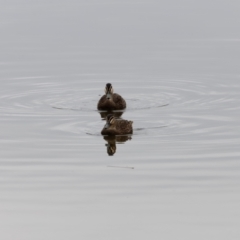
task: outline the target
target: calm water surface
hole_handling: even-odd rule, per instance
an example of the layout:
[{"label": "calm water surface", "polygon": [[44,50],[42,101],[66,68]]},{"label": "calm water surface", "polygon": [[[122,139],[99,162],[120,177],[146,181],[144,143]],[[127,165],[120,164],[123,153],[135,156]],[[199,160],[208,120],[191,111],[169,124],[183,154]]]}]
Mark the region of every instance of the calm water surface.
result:
[{"label": "calm water surface", "polygon": [[[39,39],[31,32],[36,32],[34,28],[26,30],[24,25],[19,24],[25,31],[23,35],[13,32],[18,28],[18,23],[13,24],[9,14],[15,11],[21,13],[17,5],[8,9],[4,16],[6,21],[0,28],[9,30],[9,36],[22,35],[19,40],[5,36],[1,41],[0,72],[0,139],[1,143],[0,160],[0,212],[1,234],[5,240],[12,239],[148,239],[156,239],[193,239],[238,239],[240,235],[239,225],[240,219],[239,203],[240,199],[240,77],[239,66],[240,40],[233,38],[191,38],[147,41],[118,40],[116,44],[104,44],[104,39],[99,39],[100,45],[74,40],[71,45],[68,36],[59,42],[48,27],[46,31],[38,21],[40,32],[48,34],[49,40],[43,34]],[[134,133],[130,138],[104,139],[100,132],[105,123],[96,107],[98,101],[107,82],[111,82],[116,92],[126,98],[127,108],[121,117],[133,121]],[[74,5],[65,11],[68,17],[74,10]],[[109,146],[115,148],[115,153],[109,157]],[[48,21],[52,16],[50,12],[45,11]],[[23,13],[30,14],[28,7],[23,9]],[[68,33],[67,26],[63,25],[63,33]],[[91,4],[84,6],[89,10],[94,8]],[[22,23],[31,24],[22,16]],[[44,4],[40,5],[40,9],[49,9]]]}]

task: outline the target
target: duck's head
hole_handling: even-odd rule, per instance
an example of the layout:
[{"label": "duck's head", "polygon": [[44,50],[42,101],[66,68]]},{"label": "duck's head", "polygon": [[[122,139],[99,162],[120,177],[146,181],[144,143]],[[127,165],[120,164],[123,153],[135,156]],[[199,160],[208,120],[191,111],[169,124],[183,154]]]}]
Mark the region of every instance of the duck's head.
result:
[{"label": "duck's head", "polygon": [[107,83],[105,89],[106,98],[109,100],[113,99],[112,98],[113,91],[113,87],[112,87],[111,83]]},{"label": "duck's head", "polygon": [[108,116],[107,114],[106,123],[104,127],[106,129],[110,127],[112,125],[113,125],[116,119],[115,118],[113,115],[114,114],[109,114]]}]

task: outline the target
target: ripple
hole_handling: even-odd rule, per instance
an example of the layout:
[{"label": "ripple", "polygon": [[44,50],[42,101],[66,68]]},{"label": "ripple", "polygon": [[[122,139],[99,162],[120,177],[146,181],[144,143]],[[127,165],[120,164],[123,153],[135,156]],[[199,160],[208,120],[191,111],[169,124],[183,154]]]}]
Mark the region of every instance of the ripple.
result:
[{"label": "ripple", "polygon": [[[52,104],[51,107],[57,109],[63,110],[82,111],[88,112],[97,111],[96,106],[96,99],[94,98],[89,97],[88,99],[80,99],[82,98],[74,99],[70,99],[67,101],[60,101]],[[137,98],[133,99],[129,98],[125,98],[125,99],[127,103],[127,109],[123,111],[128,111],[143,110],[156,108],[165,107],[169,105],[168,103],[164,103],[163,101],[159,99],[154,98],[155,99],[150,99],[146,97],[146,98],[137,99]],[[160,100],[160,104],[159,101],[159,100]]]},{"label": "ripple", "polygon": [[[125,98],[127,103],[127,108],[124,112],[123,117],[134,121],[134,135],[144,137],[157,136],[164,140],[169,137],[198,136],[202,138],[211,137],[221,134],[219,131],[227,132],[231,124],[236,124],[237,119],[233,116],[235,111],[239,111],[240,105],[239,87],[236,83],[237,79],[233,76],[228,78],[216,79],[211,76],[206,76],[205,79],[196,80],[172,79],[151,80],[147,83],[136,84],[133,80],[126,89],[120,82],[115,84],[122,86],[119,90]],[[46,117],[67,116],[72,117],[65,123],[52,127],[57,130],[78,134],[85,134],[91,136],[100,136],[100,132],[104,124],[103,123],[96,108],[97,103],[101,95],[101,85],[97,82],[91,82],[91,88],[87,82],[82,87],[82,83],[78,81],[72,81],[69,85],[65,80],[48,77],[40,78],[34,78],[30,79],[17,79],[6,82],[1,90],[0,103],[0,112],[2,116],[10,116],[21,117],[32,116],[42,118]],[[74,117],[84,117],[84,120],[77,121]],[[227,79],[228,84],[224,84]]]}]

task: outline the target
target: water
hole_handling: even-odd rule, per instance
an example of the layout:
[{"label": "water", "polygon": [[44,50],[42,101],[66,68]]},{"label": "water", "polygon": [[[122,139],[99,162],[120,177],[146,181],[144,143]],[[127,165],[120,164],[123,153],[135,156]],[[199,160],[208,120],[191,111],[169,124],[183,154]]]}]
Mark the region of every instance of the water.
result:
[{"label": "water", "polygon": [[[4,239],[122,239],[161,239],[175,239],[180,237],[186,239],[238,239],[240,234],[239,228],[240,214],[239,206],[240,194],[239,188],[240,178],[239,146],[240,140],[240,81],[239,62],[240,43],[236,23],[239,17],[234,6],[228,7],[221,3],[218,14],[211,5],[205,17],[211,24],[206,26],[200,14],[192,16],[190,12],[200,12],[207,2],[198,5],[199,10],[190,4],[183,8],[177,4],[173,9],[170,3],[142,2],[121,3],[117,2],[46,2],[38,3],[23,1],[21,5],[15,1],[3,4],[0,28],[2,33],[0,64],[0,124],[1,130],[0,173],[0,212],[1,234]],[[112,139],[104,138],[100,133],[105,123],[96,107],[107,82],[111,82],[116,92],[125,98],[128,105],[121,118],[133,121],[133,136]],[[197,31],[187,20],[186,16],[191,18],[198,27]],[[179,22],[182,31],[176,31],[175,21]],[[226,22],[221,18],[229,15],[231,11],[231,18]]]}]

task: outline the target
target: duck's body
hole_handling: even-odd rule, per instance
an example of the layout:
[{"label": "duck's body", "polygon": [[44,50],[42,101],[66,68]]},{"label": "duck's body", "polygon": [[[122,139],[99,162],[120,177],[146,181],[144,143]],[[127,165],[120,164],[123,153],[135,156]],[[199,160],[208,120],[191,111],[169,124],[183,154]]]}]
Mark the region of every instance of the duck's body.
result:
[{"label": "duck's body", "polygon": [[99,101],[97,106],[98,110],[105,110],[109,111],[116,110],[122,110],[126,108],[126,102],[119,94],[115,93],[113,93],[113,89],[111,84],[109,83],[107,83],[105,89],[105,95],[102,96]]},{"label": "duck's body", "polygon": [[134,122],[130,121],[121,119],[117,119],[112,115],[108,115],[106,121],[106,123],[104,127],[101,132],[102,135],[122,135],[131,134],[133,133],[132,124]]}]

